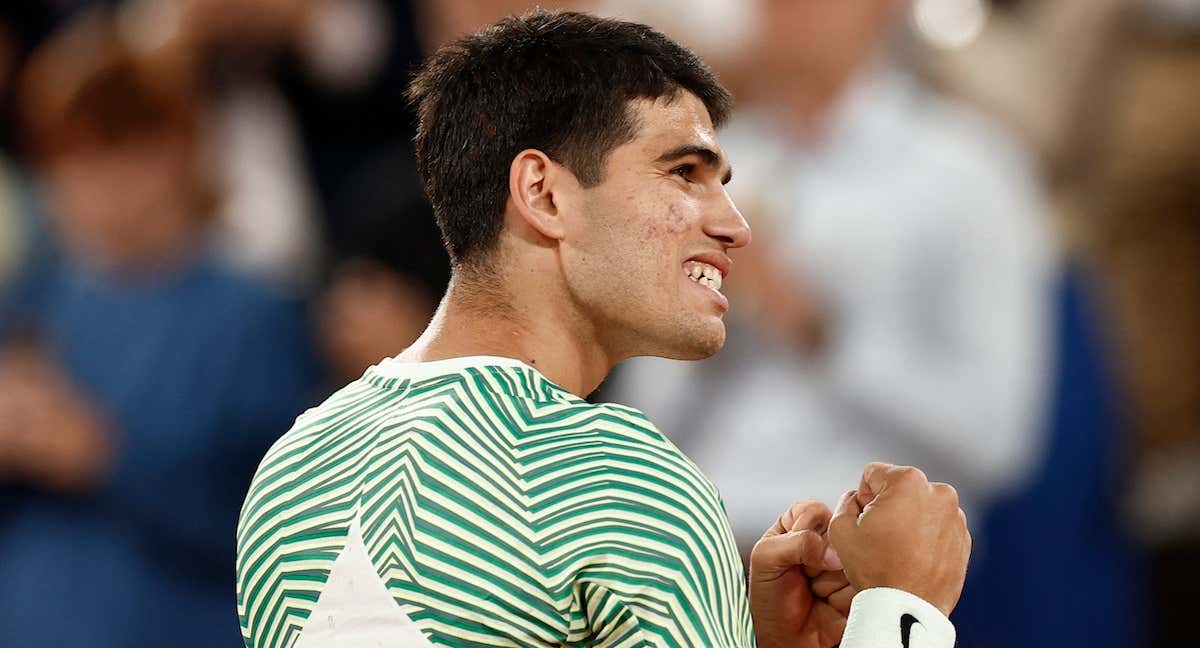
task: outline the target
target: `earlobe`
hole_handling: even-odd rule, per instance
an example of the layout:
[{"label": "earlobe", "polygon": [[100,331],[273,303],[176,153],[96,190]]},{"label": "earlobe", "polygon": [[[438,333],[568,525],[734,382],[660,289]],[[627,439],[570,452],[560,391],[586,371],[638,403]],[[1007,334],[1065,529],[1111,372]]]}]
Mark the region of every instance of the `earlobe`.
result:
[{"label": "earlobe", "polygon": [[547,238],[558,240],[565,236],[561,211],[555,196],[563,169],[541,151],[534,149],[527,149],[517,155],[510,166],[509,189],[512,202],[517,212],[526,224]]}]

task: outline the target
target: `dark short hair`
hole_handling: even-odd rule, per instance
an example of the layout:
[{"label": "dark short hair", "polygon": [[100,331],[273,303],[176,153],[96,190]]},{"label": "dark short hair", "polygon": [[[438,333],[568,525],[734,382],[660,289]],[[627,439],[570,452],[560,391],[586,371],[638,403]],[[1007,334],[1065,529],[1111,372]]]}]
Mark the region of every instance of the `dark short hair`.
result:
[{"label": "dark short hair", "polygon": [[628,103],[636,99],[674,98],[681,90],[692,93],[703,102],[715,127],[722,125],[731,109],[732,98],[708,67],[689,50],[648,26],[580,13],[536,11],[508,18],[440,49],[427,60],[410,84],[409,97],[417,106],[420,121],[416,141],[418,168],[453,264],[462,265],[491,250],[499,239],[508,192],[509,166],[518,152],[536,148],[569,169],[585,187],[602,182],[604,163],[609,151],[635,138],[639,126]]}]

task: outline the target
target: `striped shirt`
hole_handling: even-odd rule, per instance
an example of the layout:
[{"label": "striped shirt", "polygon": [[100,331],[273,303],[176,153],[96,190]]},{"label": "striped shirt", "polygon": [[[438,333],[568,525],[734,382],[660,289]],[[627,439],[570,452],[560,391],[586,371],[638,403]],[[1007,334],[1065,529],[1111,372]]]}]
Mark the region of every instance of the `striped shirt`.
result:
[{"label": "striped shirt", "polygon": [[751,646],[753,639],[741,563],[716,488],[640,412],[619,405],[590,405],[517,360],[476,356],[421,364],[386,360],[300,418],[264,457],[247,495],[238,528],[238,612],[245,641],[250,648],[345,646]]}]

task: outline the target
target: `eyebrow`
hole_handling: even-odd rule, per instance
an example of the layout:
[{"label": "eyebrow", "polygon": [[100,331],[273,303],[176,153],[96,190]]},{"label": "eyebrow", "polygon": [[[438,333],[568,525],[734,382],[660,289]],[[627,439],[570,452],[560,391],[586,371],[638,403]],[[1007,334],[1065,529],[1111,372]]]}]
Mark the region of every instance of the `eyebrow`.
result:
[{"label": "eyebrow", "polygon": [[[701,157],[706,165],[715,170],[719,170],[723,161],[722,156],[706,146],[693,144],[686,144],[665,152],[657,158],[656,163],[669,163],[692,155]],[[732,178],[732,166],[726,169],[722,184],[728,184]]]}]

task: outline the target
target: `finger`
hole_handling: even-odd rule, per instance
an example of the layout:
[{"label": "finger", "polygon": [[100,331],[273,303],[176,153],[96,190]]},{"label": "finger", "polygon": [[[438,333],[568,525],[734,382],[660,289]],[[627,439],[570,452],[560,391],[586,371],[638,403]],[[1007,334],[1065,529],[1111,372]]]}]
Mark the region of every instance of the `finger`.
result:
[{"label": "finger", "polygon": [[823,533],[825,528],[815,529],[818,523],[827,525],[830,515],[828,507],[823,503],[813,500],[798,501],[777,518],[773,526],[763,533],[763,537],[779,535],[795,530],[813,529]]},{"label": "finger", "polygon": [[895,466],[891,464],[880,462],[871,462],[866,465],[861,477],[857,495],[859,506],[864,509],[882,490],[886,483],[887,472]]},{"label": "finger", "polygon": [[824,565],[825,569],[829,571],[839,571],[844,569],[844,565],[832,543],[828,542],[828,536],[826,536],[827,544],[823,557]]},{"label": "finger", "polygon": [[[910,492],[913,488],[929,487],[929,482],[925,473],[919,469],[911,466],[899,466],[880,463],[870,463],[864,470],[862,481],[860,485],[859,503],[865,509],[870,503],[883,496],[889,491],[898,489]],[[862,491],[863,487],[869,489],[869,498],[865,497]]]},{"label": "finger", "polygon": [[849,585],[849,580],[843,571],[828,571],[822,573],[811,581],[810,585],[814,595],[820,598],[826,598],[835,592]]},{"label": "finger", "polygon": [[848,614],[850,609],[853,598],[859,591],[852,586],[848,585],[824,597],[831,607],[843,614]]},{"label": "finger", "polygon": [[810,530],[823,535],[827,530],[832,513],[828,506],[820,501],[805,501],[798,511],[793,507],[796,514],[792,526],[787,530],[794,531]]},{"label": "finger", "polygon": [[793,568],[819,564],[827,542],[821,535],[809,530],[765,537],[759,540],[751,553],[751,566],[752,576],[761,579],[772,579]]},{"label": "finger", "polygon": [[827,535],[823,535],[822,538],[825,543],[825,547],[820,562],[805,567],[806,575],[810,578],[814,578],[825,572],[842,570],[844,566],[836,550],[830,542]]},{"label": "finger", "polygon": [[840,499],[833,515],[833,519],[840,517],[849,517],[856,521],[862,510],[858,500],[858,491],[851,490],[844,493]]},{"label": "finger", "polygon": [[821,558],[814,563],[811,563],[804,568],[804,575],[810,578],[815,578],[827,571],[840,571],[842,568],[841,559],[838,555],[838,551],[834,550],[833,545],[829,543],[828,522],[824,523],[820,532],[815,532],[821,534],[821,541],[824,547],[821,553]]}]

